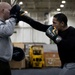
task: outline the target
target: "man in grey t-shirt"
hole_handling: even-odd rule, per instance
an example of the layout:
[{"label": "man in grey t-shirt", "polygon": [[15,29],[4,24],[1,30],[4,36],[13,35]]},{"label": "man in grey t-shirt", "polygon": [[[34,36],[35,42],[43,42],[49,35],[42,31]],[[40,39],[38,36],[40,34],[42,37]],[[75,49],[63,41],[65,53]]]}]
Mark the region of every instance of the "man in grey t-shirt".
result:
[{"label": "man in grey t-shirt", "polygon": [[[15,26],[17,22],[17,18],[18,20],[17,15],[18,14],[14,14],[17,13],[20,9],[21,8],[16,9],[18,8],[15,8],[16,10],[12,12],[10,10],[12,10],[12,8],[10,4],[6,2],[0,2],[0,75],[11,75],[11,70],[10,69],[9,62],[12,58],[13,52],[13,48],[10,37],[13,33],[14,31]],[[8,20],[8,21],[5,20],[9,19]],[[9,13],[11,12],[11,14]]]}]

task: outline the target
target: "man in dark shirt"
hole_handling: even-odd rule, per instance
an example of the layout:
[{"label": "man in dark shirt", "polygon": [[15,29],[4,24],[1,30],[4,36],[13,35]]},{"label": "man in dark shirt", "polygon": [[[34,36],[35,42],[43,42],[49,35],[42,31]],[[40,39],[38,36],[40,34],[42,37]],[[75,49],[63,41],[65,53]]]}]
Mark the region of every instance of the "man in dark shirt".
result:
[{"label": "man in dark shirt", "polygon": [[[66,68],[70,68],[69,67],[71,68],[75,66],[75,28],[70,26],[69,28],[67,24],[68,19],[67,19],[66,15],[62,14],[64,13],[60,13],[55,15],[54,14],[53,20],[53,24],[51,25],[47,25],[41,24],[41,23],[36,21],[25,15],[22,15],[20,18],[21,20],[29,24],[31,25],[29,26],[31,26],[35,29],[41,31],[46,32],[46,35],[50,38],[57,44],[59,56],[62,64],[62,67],[67,64],[68,66],[68,64],[70,65]],[[56,28],[54,32],[53,33],[54,27]],[[64,72],[61,74],[64,75]],[[75,73],[72,73],[74,74],[70,74],[73,75],[75,74]]]}]

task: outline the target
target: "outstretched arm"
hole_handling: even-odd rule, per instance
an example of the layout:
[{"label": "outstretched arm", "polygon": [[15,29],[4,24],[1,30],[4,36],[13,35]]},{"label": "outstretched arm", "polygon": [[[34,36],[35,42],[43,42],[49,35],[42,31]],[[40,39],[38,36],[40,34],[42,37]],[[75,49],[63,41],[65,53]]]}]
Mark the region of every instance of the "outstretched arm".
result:
[{"label": "outstretched arm", "polygon": [[[20,6],[16,4],[16,5],[13,6],[10,12],[11,17],[17,18],[17,22],[22,21],[27,23],[32,27],[37,30],[41,31],[46,32],[47,28],[48,30],[49,25],[45,25],[37,21],[36,21],[29,17],[25,15],[24,11],[20,10]],[[17,14],[17,12],[18,12],[18,13]]]},{"label": "outstretched arm", "polygon": [[27,23],[32,27],[37,30],[41,31],[46,32],[47,28],[48,30],[49,25],[45,25],[37,21],[36,21],[29,17],[25,15],[21,15],[23,16],[20,16],[20,20]]}]

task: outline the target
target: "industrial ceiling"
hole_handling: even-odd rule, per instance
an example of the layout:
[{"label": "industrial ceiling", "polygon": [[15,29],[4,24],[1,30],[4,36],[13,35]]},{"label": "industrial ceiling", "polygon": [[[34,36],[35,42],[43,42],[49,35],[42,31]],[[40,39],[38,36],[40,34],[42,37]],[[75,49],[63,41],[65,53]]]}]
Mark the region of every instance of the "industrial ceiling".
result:
[{"label": "industrial ceiling", "polygon": [[[62,4],[61,1],[63,0],[14,0],[12,1],[16,1],[18,3],[22,1],[23,2],[23,6],[22,4],[21,7],[22,9],[27,11],[30,12],[36,12],[39,13],[37,12],[45,13],[49,13],[47,12],[53,13],[57,11],[57,8],[60,8],[60,4]],[[61,8],[61,12],[63,12],[68,15],[75,16],[75,0],[64,0],[67,2],[65,3],[63,8]],[[6,1],[10,3],[12,0],[1,0],[2,1]]]},{"label": "industrial ceiling", "polygon": [[[25,10],[29,11],[30,12],[41,12],[45,13],[50,12],[56,12],[57,8],[60,8],[60,4],[63,4],[61,2],[62,0],[18,0],[17,2],[19,3],[21,1],[23,2],[22,8]],[[75,14],[75,0],[64,0],[67,2],[65,3],[63,8],[61,8],[61,12],[63,12],[67,14],[72,15],[74,16]]]}]

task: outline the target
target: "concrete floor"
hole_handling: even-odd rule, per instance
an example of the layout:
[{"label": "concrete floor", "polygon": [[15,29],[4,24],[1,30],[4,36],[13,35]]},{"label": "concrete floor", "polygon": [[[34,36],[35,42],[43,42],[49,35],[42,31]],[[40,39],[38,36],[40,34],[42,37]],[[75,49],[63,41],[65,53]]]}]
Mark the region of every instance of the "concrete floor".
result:
[{"label": "concrete floor", "polygon": [[45,68],[43,69],[28,69],[16,70],[12,70],[12,75],[59,75],[59,72],[62,70],[59,68]]}]

